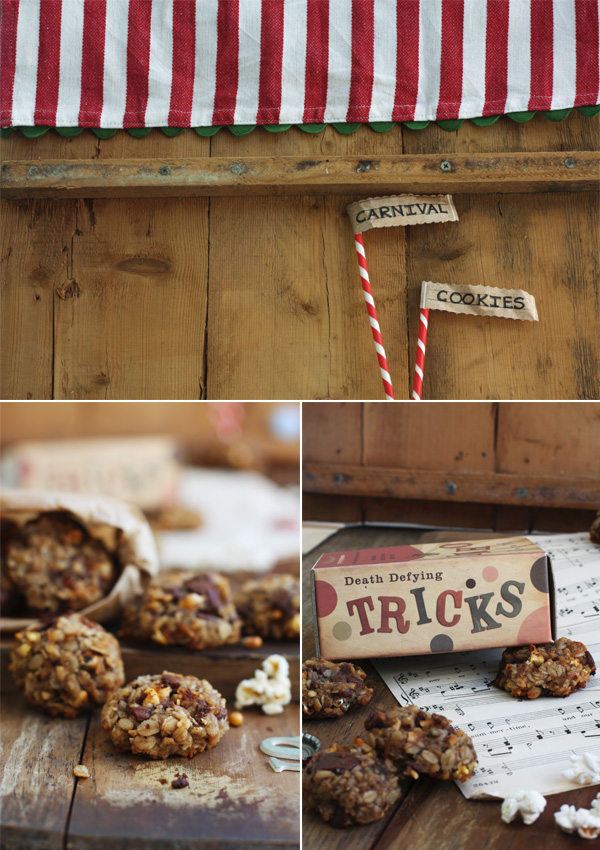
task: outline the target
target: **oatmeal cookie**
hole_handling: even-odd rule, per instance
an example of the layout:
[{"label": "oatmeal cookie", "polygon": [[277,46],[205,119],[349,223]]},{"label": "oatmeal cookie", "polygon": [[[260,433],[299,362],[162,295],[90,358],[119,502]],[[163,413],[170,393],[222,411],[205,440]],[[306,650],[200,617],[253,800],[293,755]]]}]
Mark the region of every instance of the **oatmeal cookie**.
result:
[{"label": "oatmeal cookie", "polygon": [[300,633],[300,588],[298,579],[288,574],[273,574],[262,578],[246,582],[234,597],[234,603],[243,621],[244,634],[256,635],[277,640],[298,638]]},{"label": "oatmeal cookie", "polygon": [[183,645],[191,649],[200,650],[238,642],[241,635],[241,623],[231,599],[229,583],[225,577],[212,573],[193,574],[186,571],[174,571],[161,576],[149,585],[145,593],[128,604],[123,615],[121,636],[127,638],[148,639],[164,645]]},{"label": "oatmeal cookie", "polygon": [[47,511],[29,521],[6,541],[4,567],[8,577],[16,589],[22,593],[28,608],[36,612],[61,613],[68,610],[80,610],[104,598],[116,581],[117,571],[114,561],[102,542],[92,537],[81,523],[67,511]]},{"label": "oatmeal cookie", "polygon": [[559,638],[556,642],[507,648],[503,653],[498,672],[492,684],[517,698],[535,699],[541,696],[564,697],[585,686],[596,671],[594,660],[582,643],[564,638]]},{"label": "oatmeal cookie", "polygon": [[397,770],[389,759],[378,757],[376,752],[360,738],[356,738],[353,744],[347,747],[336,744],[331,748],[320,751],[310,759],[303,772],[303,797],[308,809],[315,809],[324,821],[335,827],[347,827],[354,823],[363,824],[380,820],[388,808],[400,798]]},{"label": "oatmeal cookie", "polygon": [[83,711],[104,703],[108,695],[125,681],[123,665],[118,640],[97,624],[78,614],[69,614],[56,617],[46,622],[33,625],[16,634],[17,643],[12,647],[10,669],[18,685],[31,705],[52,716],[61,715],[71,718]]},{"label": "oatmeal cookie", "polygon": [[365,740],[379,752],[391,758],[405,773],[416,779],[420,775],[429,775],[435,778],[466,781],[473,775],[477,762],[477,757],[471,738],[460,729],[455,729],[445,716],[423,711],[414,705],[394,707],[388,711],[376,711],[368,717],[365,723]]},{"label": "oatmeal cookie", "polygon": [[229,727],[225,700],[207,681],[164,671],[161,675],[141,676],[118,690],[106,703],[102,711],[102,725],[119,751],[145,755],[153,759],[165,759],[173,755],[191,757],[215,746]]},{"label": "oatmeal cookie", "polygon": [[366,674],[361,668],[347,662],[334,663],[321,658],[313,658],[304,662],[302,668],[302,694],[303,716],[311,718],[339,717],[355,706],[363,706],[369,703],[375,690],[365,684]]}]

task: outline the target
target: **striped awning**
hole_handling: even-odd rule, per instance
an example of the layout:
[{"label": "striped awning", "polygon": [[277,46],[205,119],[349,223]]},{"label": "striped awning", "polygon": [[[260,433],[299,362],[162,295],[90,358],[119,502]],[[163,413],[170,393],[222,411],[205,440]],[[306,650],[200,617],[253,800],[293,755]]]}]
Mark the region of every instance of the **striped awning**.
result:
[{"label": "striped awning", "polygon": [[1,125],[112,128],[191,127],[418,121],[457,119],[598,105],[599,98],[599,0],[1,0]]}]

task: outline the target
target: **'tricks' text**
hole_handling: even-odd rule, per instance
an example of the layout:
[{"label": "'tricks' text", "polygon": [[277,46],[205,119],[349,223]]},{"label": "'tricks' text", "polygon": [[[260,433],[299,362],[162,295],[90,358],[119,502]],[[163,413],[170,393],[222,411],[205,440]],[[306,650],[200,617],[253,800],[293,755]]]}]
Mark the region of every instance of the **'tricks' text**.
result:
[{"label": "'tricks' text", "polygon": [[412,588],[406,597],[381,595],[377,597],[365,596],[347,601],[347,607],[350,617],[358,617],[361,625],[360,636],[377,632],[406,634],[413,623],[418,626],[433,622],[428,613],[434,614],[438,623],[445,628],[455,627],[467,611],[472,623],[471,634],[502,627],[502,623],[497,618],[513,618],[518,616],[522,609],[522,600],[518,597],[524,595],[525,583],[509,580],[503,583],[500,589],[500,597],[494,605],[493,600],[497,594],[490,592],[463,598],[463,591],[444,590],[437,597],[434,604],[425,601],[425,587]]}]

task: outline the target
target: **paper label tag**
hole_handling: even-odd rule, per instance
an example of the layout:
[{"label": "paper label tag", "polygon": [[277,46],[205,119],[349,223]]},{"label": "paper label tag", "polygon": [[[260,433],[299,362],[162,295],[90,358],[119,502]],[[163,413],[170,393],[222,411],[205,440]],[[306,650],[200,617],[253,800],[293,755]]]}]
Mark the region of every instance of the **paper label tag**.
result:
[{"label": "paper label tag", "polygon": [[455,221],[459,218],[450,195],[421,196],[417,195],[399,195],[370,198],[353,203],[348,206],[347,211],[352,223],[353,229],[356,234],[375,228]]},{"label": "paper label tag", "polygon": [[500,317],[530,321],[539,321],[534,297],[526,291],[476,285],[435,283],[422,281],[421,308],[474,315]]}]

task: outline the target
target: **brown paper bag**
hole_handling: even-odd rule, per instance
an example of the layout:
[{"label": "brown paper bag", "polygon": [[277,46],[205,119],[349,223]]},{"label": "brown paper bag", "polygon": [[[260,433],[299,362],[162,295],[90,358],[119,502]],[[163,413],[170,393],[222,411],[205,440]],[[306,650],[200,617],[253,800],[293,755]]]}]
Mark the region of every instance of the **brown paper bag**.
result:
[{"label": "brown paper bag", "polygon": [[[120,571],[117,581],[105,598],[79,611],[83,615],[101,623],[117,616],[128,601],[141,592],[149,580],[159,572],[158,555],[153,535],[143,514],[135,507],[108,497],[58,492],[26,490],[4,490],[0,495],[0,517],[21,526],[41,513],[48,511],[69,511],[83,525],[91,536],[102,541],[110,552],[115,554]],[[35,618],[0,617],[0,633],[14,632],[35,622]]]}]

